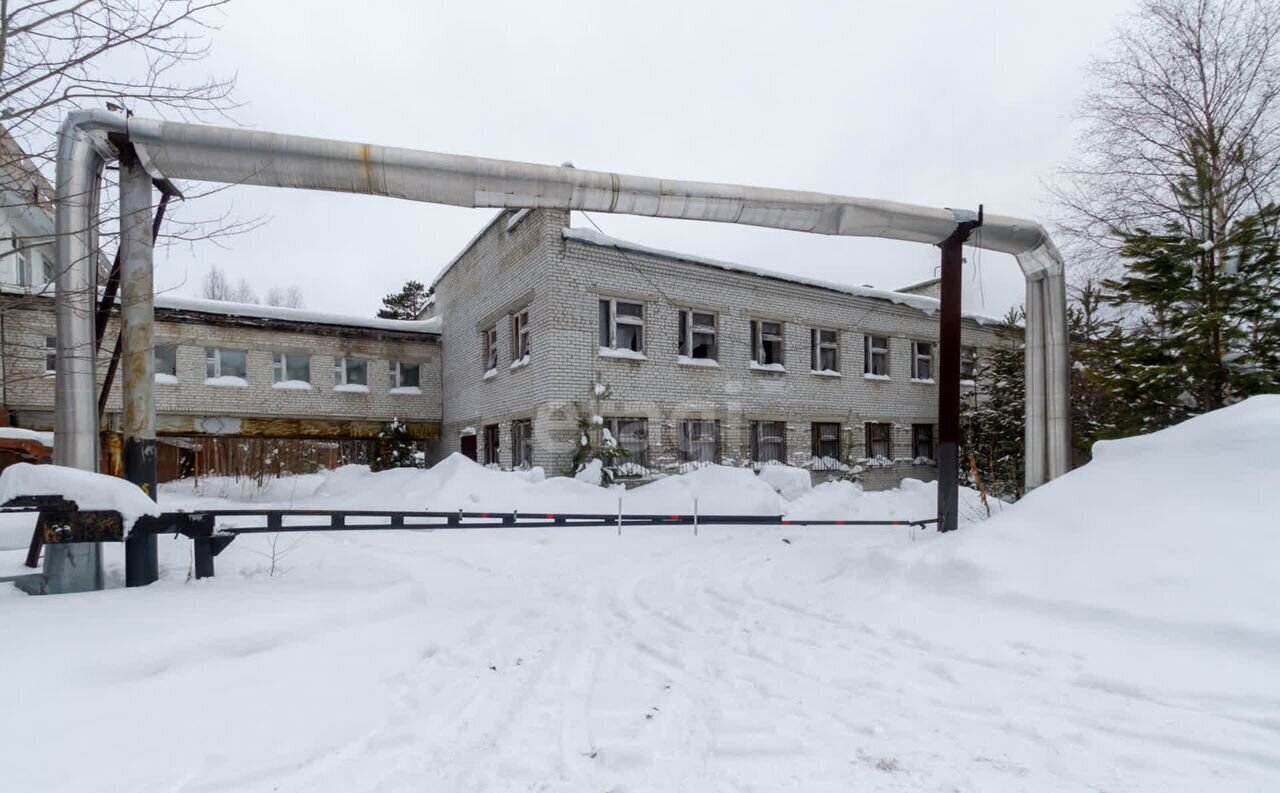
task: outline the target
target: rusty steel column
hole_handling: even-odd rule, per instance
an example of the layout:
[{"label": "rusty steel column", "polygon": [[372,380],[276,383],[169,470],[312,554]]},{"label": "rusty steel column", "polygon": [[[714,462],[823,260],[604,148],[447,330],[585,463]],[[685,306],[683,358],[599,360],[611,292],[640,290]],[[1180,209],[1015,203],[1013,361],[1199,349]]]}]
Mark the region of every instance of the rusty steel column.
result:
[{"label": "rusty steel column", "polygon": [[[121,260],[121,314],[122,422],[124,438],[124,475],[155,500],[157,478],[153,340],[154,310],[151,178],[130,150],[121,152],[120,168]],[[154,582],[158,577],[157,536],[151,533],[126,536],[126,586],[141,586]]]},{"label": "rusty steel column", "polygon": [[963,246],[974,229],[982,224],[981,207],[977,219],[960,222],[953,233],[941,243],[941,289],[938,400],[938,442],[936,451],[938,474],[938,530],[944,533],[958,528],[960,409],[961,313]]}]

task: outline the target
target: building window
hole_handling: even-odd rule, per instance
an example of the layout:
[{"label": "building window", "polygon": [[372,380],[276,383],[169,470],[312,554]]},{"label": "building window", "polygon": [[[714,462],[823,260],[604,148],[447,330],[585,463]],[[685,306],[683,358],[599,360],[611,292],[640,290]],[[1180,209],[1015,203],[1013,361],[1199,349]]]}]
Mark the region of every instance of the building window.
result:
[{"label": "building window", "polygon": [[26,287],[31,285],[28,257],[22,249],[15,252],[15,261],[17,285]]},{"label": "building window", "polygon": [[362,359],[354,358],[336,358],[334,368],[335,386],[368,386],[368,362]]},{"label": "building window", "polygon": [[838,334],[837,330],[819,329],[811,329],[811,370],[824,372],[828,371],[839,372],[838,359]]},{"label": "building window", "polygon": [[55,336],[46,336],[44,340],[44,366],[46,375],[56,373],[57,352],[57,344]]},{"label": "building window", "polygon": [[932,380],[932,343],[923,341],[912,341],[913,363],[913,380]]},{"label": "building window", "polygon": [[273,353],[273,384],[288,382],[310,383],[310,355],[291,353]]},{"label": "building window", "polygon": [[486,465],[500,465],[499,455],[500,447],[500,427],[496,424],[484,426],[484,461]]},{"label": "building window", "polygon": [[176,378],[177,374],[176,363],[177,346],[168,344],[161,344],[153,346],[154,362],[154,374],[163,375]]},{"label": "building window", "polygon": [[970,381],[975,380],[977,360],[977,348],[972,346],[962,346],[961,350],[960,369],[960,375],[961,379]]},{"label": "building window", "polygon": [[394,389],[415,389],[420,387],[420,365],[416,363],[411,363],[399,361],[390,361],[389,366],[389,388]]},{"label": "building window", "polygon": [[933,424],[912,424],[914,462],[918,464],[935,462]]},{"label": "building window", "polygon": [[531,346],[529,323],[529,312],[527,308],[512,315],[511,329],[512,333],[512,357],[513,363],[524,360],[530,354]]},{"label": "building window", "polygon": [[716,314],[688,309],[682,309],[678,311],[679,321],[678,335],[679,347],[679,354],[693,359],[718,360]]},{"label": "building window", "polygon": [[720,458],[720,422],[716,420],[685,420],[680,423],[680,435],[678,441],[678,462],[683,463],[706,464],[718,463]]},{"label": "building window", "polygon": [[243,350],[239,350],[215,348],[206,348],[206,379],[212,379],[227,377],[247,379],[247,353]]},{"label": "building window", "polygon": [[640,353],[644,353],[644,307],[642,303],[613,299],[600,299],[599,304],[599,345],[606,348],[624,350]]},{"label": "building window", "polygon": [[866,423],[866,449],[867,457],[874,460],[892,460],[892,425],[888,423]]},{"label": "building window", "polygon": [[518,420],[511,423],[513,451],[512,466],[518,468],[528,468],[532,466],[533,455],[532,434],[532,422],[528,420]]},{"label": "building window", "polygon": [[888,359],[889,353],[889,337],[885,336],[867,335],[864,339],[864,374],[880,377],[889,377]]},{"label": "building window", "polygon": [[648,466],[648,445],[647,418],[633,418],[615,417],[606,419],[605,429],[620,448],[629,453],[620,461],[619,467],[623,475],[641,475]]},{"label": "building window", "polygon": [[56,280],[56,269],[55,260],[51,257],[43,253],[39,255],[41,263],[43,282],[47,284],[52,283]]},{"label": "building window", "polygon": [[812,424],[812,455],[819,463],[821,468],[833,467],[840,462],[841,455],[840,440],[840,424],[835,422],[818,422]]},{"label": "building window", "polygon": [[489,371],[496,370],[498,363],[497,336],[497,326],[486,329],[483,335],[483,365],[484,371]]},{"label": "building window", "polygon": [[780,367],[784,365],[783,353],[784,349],[783,328],[782,323],[758,320],[753,320],[751,324],[752,338],[753,360],[756,364],[764,366],[775,365]]},{"label": "building window", "polygon": [[785,422],[777,421],[752,421],[751,426],[751,448],[752,460],[757,463],[767,463],[772,462],[781,463],[785,462],[786,452],[785,446],[786,428]]}]

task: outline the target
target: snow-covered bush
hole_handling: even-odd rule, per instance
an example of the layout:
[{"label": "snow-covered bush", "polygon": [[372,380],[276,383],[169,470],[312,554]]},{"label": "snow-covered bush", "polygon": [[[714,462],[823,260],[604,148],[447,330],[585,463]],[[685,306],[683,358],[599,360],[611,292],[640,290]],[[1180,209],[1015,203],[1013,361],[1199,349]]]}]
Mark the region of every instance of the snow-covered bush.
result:
[{"label": "snow-covered bush", "polygon": [[601,412],[603,402],[611,396],[611,390],[607,384],[596,382],[590,392],[591,410],[579,404],[578,438],[573,459],[568,474],[581,480],[604,486],[610,485],[621,474],[619,467],[629,455],[628,451],[622,448],[605,425]]},{"label": "snow-covered bush", "polygon": [[416,468],[423,467],[425,458],[419,451],[414,440],[403,423],[394,417],[377,435],[370,448],[370,467],[373,472],[395,468]]}]

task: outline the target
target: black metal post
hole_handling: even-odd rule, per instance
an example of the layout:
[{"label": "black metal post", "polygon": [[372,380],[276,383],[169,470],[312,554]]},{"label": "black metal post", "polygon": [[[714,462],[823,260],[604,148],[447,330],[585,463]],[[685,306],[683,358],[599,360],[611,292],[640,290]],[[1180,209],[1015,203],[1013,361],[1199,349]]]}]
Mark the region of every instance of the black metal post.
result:
[{"label": "black metal post", "polygon": [[982,224],[981,208],[977,219],[959,223],[953,233],[941,243],[941,290],[938,401],[938,446],[936,451],[938,471],[938,531],[946,532],[958,529],[960,410],[961,312],[963,245],[974,229]]},{"label": "black metal post", "polygon": [[214,577],[215,573],[214,566],[214,555],[213,538],[209,536],[198,536],[193,539],[194,573],[194,578],[199,579]]}]

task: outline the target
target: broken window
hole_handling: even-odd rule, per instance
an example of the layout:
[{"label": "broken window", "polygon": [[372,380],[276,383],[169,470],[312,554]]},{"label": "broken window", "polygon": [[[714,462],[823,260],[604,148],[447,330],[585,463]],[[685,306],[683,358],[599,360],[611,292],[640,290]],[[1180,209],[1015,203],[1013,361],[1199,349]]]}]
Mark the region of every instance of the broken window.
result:
[{"label": "broken window", "polygon": [[177,373],[176,368],[176,359],[177,349],[175,345],[167,344],[158,344],[153,347],[154,363],[154,373],[158,375],[165,375],[176,377]]},{"label": "broken window", "polygon": [[643,473],[637,470],[628,470],[627,466],[631,464],[643,468],[648,468],[648,445],[647,418],[638,418],[615,417],[606,419],[606,429],[618,447],[629,453],[619,462],[624,475]]},{"label": "broken window", "polygon": [[512,333],[512,357],[513,363],[524,359],[530,354],[531,346],[529,319],[529,312],[527,308],[512,315],[511,329]]},{"label": "broken window", "polygon": [[786,427],[785,422],[777,421],[752,421],[751,426],[751,445],[752,461],[759,463],[775,462],[780,463],[785,462],[785,445]]},{"label": "broken window", "polygon": [[237,377],[243,379],[247,379],[247,351],[239,350],[215,348],[206,348],[206,379],[213,379],[223,377]]},{"label": "broken window", "polygon": [[418,388],[420,384],[420,364],[400,361],[390,361],[389,366],[389,385],[390,389],[405,388]]},{"label": "broken window", "polygon": [[838,372],[838,332],[834,330],[816,328],[811,330],[811,369],[815,371],[829,372]]},{"label": "broken window", "polygon": [[962,346],[961,350],[960,367],[960,375],[961,379],[971,381],[975,379],[977,360],[977,348],[972,346]]},{"label": "broken window", "polygon": [[488,329],[484,332],[483,339],[483,353],[482,362],[484,371],[496,370],[498,362],[497,339],[497,326]]},{"label": "broken window", "polygon": [[913,379],[920,380],[932,380],[932,343],[923,341],[912,341],[913,359]]},{"label": "broken window", "polygon": [[884,377],[889,376],[888,358],[889,352],[889,340],[888,336],[868,335],[864,337],[864,373],[875,376]]},{"label": "broken window", "polygon": [[273,383],[279,383],[289,381],[310,383],[310,356],[305,354],[273,353]]},{"label": "broken window", "polygon": [[932,463],[934,459],[934,429],[932,424],[912,424],[914,458],[917,463],[924,462]]},{"label": "broken window", "polygon": [[835,422],[817,422],[812,424],[812,456],[818,460],[823,468],[831,467],[840,462],[841,455],[840,442],[840,424]]},{"label": "broken window", "polygon": [[532,466],[533,445],[532,426],[531,420],[518,420],[511,423],[513,456],[512,465],[516,468],[528,468]]},{"label": "broken window", "polygon": [[57,345],[55,336],[46,336],[44,342],[44,358],[45,374],[51,374],[56,373]]},{"label": "broken window", "polygon": [[691,309],[681,309],[678,313],[679,321],[678,334],[679,354],[693,359],[718,360],[717,337],[717,318],[715,314]]},{"label": "broken window", "polygon": [[613,299],[600,299],[599,304],[599,343],[601,347],[643,353],[644,349],[644,307],[642,303]]},{"label": "broken window", "polygon": [[680,463],[710,464],[719,462],[720,424],[718,420],[685,420],[680,423],[680,434],[678,440],[678,459]]},{"label": "broken window", "polygon": [[484,461],[486,465],[496,465],[500,464],[499,456],[500,446],[500,427],[496,424],[484,426]]},{"label": "broken window", "polygon": [[892,460],[892,425],[888,423],[866,423],[866,449],[867,457],[871,459]]},{"label": "broken window", "polygon": [[336,386],[360,385],[367,386],[368,382],[367,360],[355,358],[335,358],[334,374]]},{"label": "broken window", "polygon": [[779,366],[784,365],[783,354],[784,350],[783,327],[782,323],[773,321],[753,320],[751,324],[752,336],[753,359],[755,363],[764,366],[774,365]]}]

